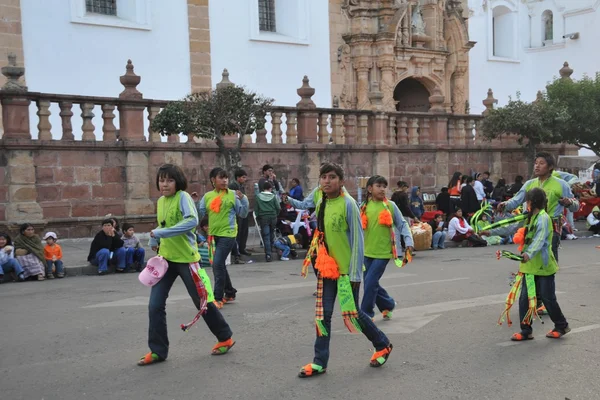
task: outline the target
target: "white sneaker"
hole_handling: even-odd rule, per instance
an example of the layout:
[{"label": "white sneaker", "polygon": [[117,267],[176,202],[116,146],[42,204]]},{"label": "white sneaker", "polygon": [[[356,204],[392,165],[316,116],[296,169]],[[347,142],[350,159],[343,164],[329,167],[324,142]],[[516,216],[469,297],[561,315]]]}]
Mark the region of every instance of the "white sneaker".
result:
[{"label": "white sneaker", "polygon": [[579,238],[573,234],[567,234],[566,237],[567,240],[576,240]]},{"label": "white sneaker", "polygon": [[600,238],[600,234],[594,234],[593,237]]},{"label": "white sneaker", "polygon": [[280,260],[283,261],[288,261],[291,260],[287,257],[281,257]]},{"label": "white sneaker", "polygon": [[576,232],[579,230],[576,228],[571,229],[575,232]]}]

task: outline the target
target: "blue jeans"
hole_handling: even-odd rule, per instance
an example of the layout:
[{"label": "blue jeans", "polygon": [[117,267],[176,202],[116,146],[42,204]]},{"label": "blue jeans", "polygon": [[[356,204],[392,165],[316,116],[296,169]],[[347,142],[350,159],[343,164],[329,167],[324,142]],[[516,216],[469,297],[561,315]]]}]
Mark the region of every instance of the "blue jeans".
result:
[{"label": "blue jeans", "polygon": [[274,241],[275,229],[277,221],[276,217],[273,218],[258,218],[257,221],[260,227],[261,236],[264,243],[265,256],[272,256],[272,246]]},{"label": "blue jeans", "polygon": [[432,241],[432,245],[433,249],[440,248],[438,249],[442,249],[446,248],[444,243],[446,239],[447,233],[443,231],[436,231],[433,235]]},{"label": "blue jeans", "polygon": [[282,251],[282,257],[283,257],[287,258],[290,254],[291,250],[290,247],[284,244],[279,241],[275,241],[274,244],[273,244],[275,248]]},{"label": "blue jeans", "polygon": [[[180,276],[183,281],[196,309],[200,308],[198,293],[187,263],[176,263],[168,261],[169,266],[164,276],[157,284],[152,287],[148,306],[149,316],[148,344],[151,351],[163,359],[166,359],[168,355],[169,345],[167,330],[165,305],[171,288],[177,277]],[[232,335],[232,331],[222,315],[213,303],[208,303],[208,308],[206,313],[202,316],[205,322],[213,334],[220,342],[228,340]]]},{"label": "blue jeans", "polygon": [[237,290],[232,285],[225,263],[228,256],[236,243],[236,237],[224,237],[214,236],[215,246],[215,253],[213,257],[213,263],[212,267],[214,276],[215,283],[213,289],[215,301],[222,301],[224,295],[227,297],[235,297]]},{"label": "blue jeans", "polygon": [[395,300],[389,295],[385,289],[380,286],[379,282],[386,269],[389,259],[376,259],[368,257],[364,258],[365,271],[363,272],[364,280],[364,292],[361,307],[362,311],[370,318],[374,318],[374,307],[377,306],[380,311],[387,310],[393,310],[395,306]]},{"label": "blue jeans", "polygon": [[[550,318],[555,325],[555,328],[561,330],[567,327],[568,323],[561,310],[556,298],[555,289],[555,275],[549,276],[535,276],[536,290],[537,297],[541,298]],[[529,306],[528,304],[527,287],[525,279],[522,282],[521,294],[519,300],[519,312],[521,331],[527,334],[531,334],[533,330],[532,326],[522,324],[522,321],[526,314]],[[537,305],[539,308],[540,304]]]},{"label": "blue jeans", "polygon": [[55,270],[56,274],[62,273],[60,274],[64,273],[64,269],[62,260],[58,260],[54,261],[50,260],[46,260],[46,275],[48,275],[52,274],[52,270],[53,264],[56,268]]},{"label": "blue jeans", "polygon": [[[325,368],[327,367],[329,356],[329,345],[332,334],[331,327],[331,320],[334,308],[335,301],[337,294],[337,280],[323,279],[323,294],[324,324],[328,334],[327,336],[317,336],[314,346],[315,356],[312,362]],[[361,309],[358,304],[359,292],[358,284],[353,290],[354,299],[358,312],[358,319],[362,329],[362,333],[370,340],[377,352],[389,346],[389,340],[385,335]]]},{"label": "blue jeans", "polygon": [[125,249],[125,264],[128,269],[133,263],[139,263],[140,268],[142,266],[145,260],[145,251],[144,247],[136,248],[131,247]]},{"label": "blue jeans", "polygon": [[4,275],[4,274],[9,272],[14,271],[17,276],[24,272],[20,264],[16,259],[12,258],[7,260],[4,264],[0,264],[0,275]]},{"label": "blue jeans", "polygon": [[[100,249],[96,254],[91,264],[98,266],[98,272],[104,272],[108,271],[108,262],[110,258],[110,249]],[[125,259],[126,253],[125,248],[122,247],[117,249],[113,253],[112,260],[115,260],[118,269],[125,269]]]}]

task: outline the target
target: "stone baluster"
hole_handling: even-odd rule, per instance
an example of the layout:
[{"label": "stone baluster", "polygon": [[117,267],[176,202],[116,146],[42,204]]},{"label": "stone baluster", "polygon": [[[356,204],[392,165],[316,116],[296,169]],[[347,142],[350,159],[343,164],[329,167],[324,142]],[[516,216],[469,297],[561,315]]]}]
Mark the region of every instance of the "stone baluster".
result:
[{"label": "stone baluster", "polygon": [[38,109],[37,114],[39,118],[38,126],[38,140],[52,140],[51,128],[52,128],[49,118],[51,114],[50,109],[51,101],[43,100],[38,100],[37,105]]},{"label": "stone baluster", "polygon": [[283,133],[281,128],[282,122],[282,112],[275,111],[271,112],[271,120],[272,127],[271,136],[271,144],[279,144],[283,143],[282,137]]},{"label": "stone baluster", "polygon": [[392,146],[396,146],[397,144],[396,120],[396,119],[393,115],[389,115],[388,118],[388,135],[387,142]]},{"label": "stone baluster", "polygon": [[569,63],[565,61],[562,68],[559,70],[559,74],[560,74],[562,80],[571,80],[570,76],[573,74],[574,71],[571,67],[570,69]]},{"label": "stone baluster", "polygon": [[256,118],[257,122],[256,137],[256,143],[268,143],[266,137],[267,131],[265,127],[266,125],[266,115],[264,114],[257,114]]},{"label": "stone baluster", "polygon": [[64,101],[59,103],[60,110],[60,114],[62,125],[62,136],[61,141],[73,141],[74,139],[72,124],[72,118],[73,114],[72,109],[73,103]]},{"label": "stone baluster", "polygon": [[196,137],[194,133],[191,132],[186,134],[187,138],[187,143],[191,144],[195,144],[195,137]]},{"label": "stone baluster", "polygon": [[7,81],[1,89],[3,93],[13,95],[9,97],[4,96],[1,100],[2,110],[2,117],[4,132],[3,139],[31,139],[31,135],[29,121],[29,108],[31,101],[23,95],[29,91],[23,83],[19,82],[20,77],[25,74],[25,68],[16,66],[16,55],[12,53],[8,55],[8,65],[1,68],[1,73],[6,77]]},{"label": "stone baluster", "polygon": [[466,120],[466,127],[465,144],[468,145],[472,145],[474,141],[474,133],[476,128],[475,121],[475,120],[470,118]]},{"label": "stone baluster", "polygon": [[173,133],[167,136],[167,143],[179,143],[181,142],[179,133],[173,134]]},{"label": "stone baluster", "polygon": [[297,112],[287,112],[286,117],[286,144],[298,144],[298,134],[296,125],[297,123]]},{"label": "stone baluster", "polygon": [[120,77],[120,82],[125,88],[123,92],[119,94],[119,99],[124,100],[118,107],[120,120],[120,132],[119,139],[122,141],[146,141],[144,133],[144,118],[143,113],[146,106],[135,104],[127,104],[126,100],[142,100],[143,94],[136,89],[142,78],[134,73],[134,67],[131,60],[128,60],[126,67],[126,74]]},{"label": "stone baluster", "polygon": [[364,114],[360,114],[358,118],[358,139],[357,144],[361,145],[364,144],[368,144],[368,116]]},{"label": "stone baluster", "polygon": [[95,141],[96,137],[94,133],[95,129],[92,120],[95,116],[93,112],[94,107],[94,103],[83,103],[80,105],[81,111],[81,117],[83,122],[82,125],[82,141]]},{"label": "stone baluster", "polygon": [[413,117],[408,122],[408,144],[411,145],[418,145],[419,143],[419,139],[418,130],[419,126],[418,119]]},{"label": "stone baluster", "polygon": [[494,98],[493,92],[491,88],[489,88],[487,94],[487,98],[482,101],[483,105],[487,108],[483,111],[482,115],[484,116],[488,115],[491,110],[493,109],[494,105],[498,103],[498,100]]},{"label": "stone baluster", "polygon": [[430,123],[431,119],[429,118],[423,118],[422,122],[422,126],[420,128],[420,133],[419,138],[420,144],[429,144],[430,142],[431,135],[430,134]]},{"label": "stone baluster", "polygon": [[449,118],[447,122],[447,124],[448,140],[449,144],[453,145],[455,144],[456,136],[456,129],[455,120],[451,118]]},{"label": "stone baluster", "polygon": [[159,132],[153,130],[152,128],[152,124],[154,120],[160,111],[160,107],[156,106],[149,106],[148,109],[148,116],[147,118],[149,122],[148,131],[148,141],[151,142],[161,142],[161,140]]},{"label": "stone baluster", "polygon": [[482,137],[480,129],[481,123],[481,119],[476,119],[478,120],[474,120],[474,127],[475,135],[472,142],[474,144],[481,144],[482,140]]},{"label": "stone baluster", "polygon": [[356,144],[357,136],[357,119],[356,115],[345,115],[344,119],[345,139],[345,144]]},{"label": "stone baluster", "polygon": [[458,145],[464,145],[465,143],[465,133],[466,135],[465,128],[465,121],[463,118],[459,118],[457,122],[457,129],[455,143]]},{"label": "stone baluster", "polygon": [[311,99],[315,92],[314,88],[310,87],[308,77],[304,75],[303,84],[297,91],[297,94],[302,98],[296,105],[299,110],[297,128],[297,139],[298,143],[313,143],[317,135],[318,114],[314,111],[316,107],[315,103]]},{"label": "stone baluster", "polygon": [[103,113],[101,118],[104,120],[103,127],[103,142],[112,142],[116,141],[116,128],[114,122],[115,115],[114,113],[115,105],[109,104],[103,104],[101,107]]},{"label": "stone baluster", "polygon": [[329,113],[320,113],[319,115],[318,126],[318,143],[324,144],[328,144],[329,142],[329,133],[327,129],[328,125],[328,123]]},{"label": "stone baluster", "polygon": [[333,143],[338,144],[345,144],[345,140],[343,130],[343,114],[332,114],[332,135]]},{"label": "stone baluster", "polygon": [[402,116],[402,117],[398,116],[396,117],[397,133],[397,145],[408,145],[409,141],[409,139],[407,129],[408,126],[407,121],[408,121],[407,117]]}]

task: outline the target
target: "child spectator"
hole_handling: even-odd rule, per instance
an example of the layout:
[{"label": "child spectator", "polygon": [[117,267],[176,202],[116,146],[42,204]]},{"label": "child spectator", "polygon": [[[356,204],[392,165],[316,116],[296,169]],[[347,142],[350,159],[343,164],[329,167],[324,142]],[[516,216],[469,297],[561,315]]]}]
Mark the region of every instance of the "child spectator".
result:
[{"label": "child spectator", "polygon": [[98,266],[98,275],[105,275],[108,271],[108,262],[112,259],[116,261],[118,272],[123,272],[125,268],[125,256],[126,252],[123,246],[123,241],[120,236],[116,235],[116,230],[111,219],[105,219],[102,223],[102,230],[96,234],[96,235],[90,246],[90,251],[87,260],[93,265]]},{"label": "child spectator", "polygon": [[444,219],[442,214],[438,212],[433,220],[429,221],[429,223],[432,228],[433,235],[432,240],[432,247],[435,251],[435,249],[445,249],[445,241],[448,234],[444,231],[445,225]]},{"label": "child spectator", "polygon": [[277,221],[277,217],[281,210],[280,202],[272,192],[274,188],[268,180],[263,183],[263,191],[256,196],[256,202],[255,211],[261,234],[264,246],[266,262],[271,262],[271,249],[274,238],[274,234]]},{"label": "child spectator", "polygon": [[25,279],[23,270],[21,266],[18,261],[14,257],[14,250],[12,245],[12,241],[9,235],[1,231],[0,236],[0,283],[3,283],[5,273],[14,272],[17,277],[18,282],[23,282]]},{"label": "child spectator", "polygon": [[447,187],[442,187],[441,191],[442,192],[437,195],[436,199],[436,203],[437,209],[447,216],[451,214],[451,209],[450,196],[449,191]]},{"label": "child spectator", "polygon": [[275,248],[282,251],[282,254],[280,258],[281,261],[289,261],[290,258],[288,257],[291,253],[292,257],[296,259],[297,255],[294,249],[300,247],[303,240],[302,234],[298,233],[295,235],[290,235],[284,236],[275,240],[273,244]]},{"label": "child spectator", "polygon": [[46,262],[46,279],[54,279],[53,270],[55,270],[56,278],[64,278],[64,269],[62,259],[62,250],[60,246],[56,243],[57,239],[56,233],[52,232],[47,232],[43,238],[47,243],[44,249],[44,254]]},{"label": "child spectator", "polygon": [[587,219],[587,223],[590,231],[593,232],[593,236],[596,237],[600,237],[600,208],[596,205],[592,210],[592,212],[588,215]]},{"label": "child spectator", "polygon": [[471,227],[463,216],[463,209],[458,209],[449,224],[448,231],[448,235],[451,240],[457,242],[462,242],[463,240],[467,240],[475,247],[483,247],[487,246],[487,242],[475,234],[473,228]]},{"label": "child spectator", "polygon": [[201,258],[200,263],[203,268],[210,267],[208,247],[208,218],[204,218],[200,223],[200,230],[196,234],[197,238],[198,250],[200,254]]},{"label": "child spectator", "polygon": [[424,208],[423,201],[421,197],[421,192],[419,186],[414,186],[411,191],[410,201],[411,211],[415,215],[416,219],[420,220],[425,211]]},{"label": "child spectator", "polygon": [[292,187],[291,188],[289,192],[289,196],[297,200],[302,201],[304,198],[303,191],[298,178],[293,178],[291,182]]},{"label": "child spectator", "polygon": [[141,271],[145,261],[145,249],[141,246],[140,241],[135,235],[134,225],[126,223],[123,226],[123,234],[121,238],[124,243],[123,247],[125,248],[125,256],[126,270],[135,265],[135,271],[139,272]]}]

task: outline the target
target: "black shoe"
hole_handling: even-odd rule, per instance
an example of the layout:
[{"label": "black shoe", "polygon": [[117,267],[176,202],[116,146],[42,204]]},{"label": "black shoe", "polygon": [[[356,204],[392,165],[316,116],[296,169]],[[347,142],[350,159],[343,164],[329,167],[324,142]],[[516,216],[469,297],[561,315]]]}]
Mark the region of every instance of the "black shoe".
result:
[{"label": "black shoe", "polygon": [[237,264],[244,264],[244,263],[239,256],[235,256],[237,257],[234,257],[234,263]]},{"label": "black shoe", "polygon": [[252,256],[252,253],[246,250],[245,250],[238,252],[242,255],[248,256]]},{"label": "black shoe", "polygon": [[266,262],[271,262],[272,260],[271,256],[270,255],[266,255]]},{"label": "black shoe", "polygon": [[99,270],[98,275],[102,276],[107,274],[107,272],[105,271],[100,271]]}]

